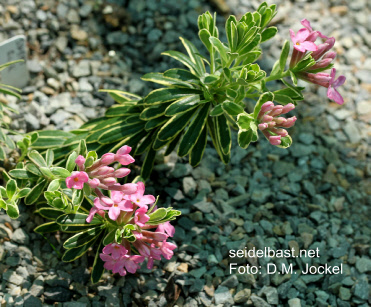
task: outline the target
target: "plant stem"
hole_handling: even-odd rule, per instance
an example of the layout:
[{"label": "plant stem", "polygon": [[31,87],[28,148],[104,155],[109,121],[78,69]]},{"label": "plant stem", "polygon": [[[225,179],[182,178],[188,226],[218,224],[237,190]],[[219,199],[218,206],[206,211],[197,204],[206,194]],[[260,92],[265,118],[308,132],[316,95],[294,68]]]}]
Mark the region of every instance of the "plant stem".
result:
[{"label": "plant stem", "polygon": [[277,80],[288,76],[290,75],[290,71],[288,69],[287,71],[282,73],[282,74],[270,76],[266,78],[265,79],[266,82]]}]

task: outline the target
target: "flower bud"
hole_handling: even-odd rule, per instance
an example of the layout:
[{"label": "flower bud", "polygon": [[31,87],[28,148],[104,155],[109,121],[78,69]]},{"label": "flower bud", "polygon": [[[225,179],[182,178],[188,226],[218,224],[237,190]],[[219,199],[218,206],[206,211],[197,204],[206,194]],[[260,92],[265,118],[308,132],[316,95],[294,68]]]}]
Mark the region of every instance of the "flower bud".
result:
[{"label": "flower bud", "polygon": [[262,123],[258,125],[258,128],[262,131],[268,128],[268,124],[266,123]]},{"label": "flower bud", "polygon": [[262,122],[269,122],[273,120],[273,117],[269,115],[264,115],[262,119]]},{"label": "flower bud", "polygon": [[116,178],[112,177],[107,177],[109,178],[105,178],[101,180],[101,183],[107,186],[109,186],[115,184],[116,184]]},{"label": "flower bud", "polygon": [[101,165],[108,165],[114,162],[115,160],[115,154],[111,153],[107,153],[103,155],[100,160]]},{"label": "flower bud", "polygon": [[295,105],[292,103],[290,103],[284,106],[283,107],[281,114],[285,114],[289,112],[294,109],[295,109]]},{"label": "flower bud", "polygon": [[127,168],[121,168],[117,170],[113,173],[113,176],[116,178],[122,178],[130,174],[131,170]]},{"label": "flower bud", "polygon": [[91,188],[94,189],[98,187],[100,183],[99,179],[95,178],[90,180],[89,181],[88,183]]},{"label": "flower bud", "polygon": [[75,160],[76,166],[77,164],[79,168],[82,168],[83,167],[86,160],[82,155],[79,155]]},{"label": "flower bud", "polygon": [[282,105],[276,105],[268,114],[273,117],[281,114],[283,107]]},{"label": "flower bud", "polygon": [[280,145],[281,143],[281,136],[270,136],[269,138],[269,142],[273,145]]}]

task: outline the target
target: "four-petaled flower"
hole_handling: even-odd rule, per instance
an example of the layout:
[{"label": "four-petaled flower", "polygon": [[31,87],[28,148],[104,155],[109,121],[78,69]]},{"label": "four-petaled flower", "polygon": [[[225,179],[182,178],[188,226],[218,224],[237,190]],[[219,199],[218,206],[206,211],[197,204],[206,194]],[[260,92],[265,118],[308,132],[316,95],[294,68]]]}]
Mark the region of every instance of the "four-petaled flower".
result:
[{"label": "four-petaled flower", "polygon": [[336,69],[334,68],[332,68],[330,75],[329,87],[328,88],[327,95],[329,99],[334,100],[337,104],[341,104],[340,105],[344,103],[343,97],[340,94],[336,89],[340,86],[343,85],[346,79],[345,76],[340,76],[335,80]]},{"label": "four-petaled flower", "polygon": [[310,34],[310,33],[307,29],[303,28],[298,31],[296,35],[294,31],[290,29],[290,35],[295,49],[301,52],[305,52],[306,50],[310,51],[314,51],[317,50],[317,46],[312,42],[311,41],[307,41],[307,39]]},{"label": "four-petaled flower", "polygon": [[84,183],[88,182],[89,178],[88,174],[86,172],[80,171],[75,171],[71,173],[71,176],[66,178],[66,182],[67,188],[72,188],[81,190],[82,188],[83,190]]}]

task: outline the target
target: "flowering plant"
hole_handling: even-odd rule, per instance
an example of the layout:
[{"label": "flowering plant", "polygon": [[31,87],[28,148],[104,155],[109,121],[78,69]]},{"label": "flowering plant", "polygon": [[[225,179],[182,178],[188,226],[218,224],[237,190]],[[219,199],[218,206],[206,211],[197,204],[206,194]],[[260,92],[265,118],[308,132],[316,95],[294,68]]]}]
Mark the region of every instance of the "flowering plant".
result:
[{"label": "flowering plant", "polygon": [[[59,142],[58,158],[64,157],[72,147],[77,146],[79,139],[86,139],[89,149],[95,150],[99,153],[115,150],[124,143],[133,147],[133,155],[146,154],[141,175],[145,179],[150,175],[156,154],[161,148],[166,147],[165,156],[177,148],[178,157],[189,156],[189,163],[193,166],[200,164],[209,135],[222,161],[228,164],[231,154],[231,129],[238,130],[238,144],[243,148],[258,140],[258,130],[262,130],[263,134],[272,145],[287,148],[293,143],[285,128],[292,126],[297,118],[284,119],[280,117],[269,120],[267,116],[263,117],[262,109],[271,112],[270,108],[275,104],[274,114],[280,110],[280,105],[286,106],[284,111],[293,109],[299,101],[304,99],[302,92],[305,88],[298,85],[298,79],[326,87],[328,97],[341,105],[344,101],[336,89],[345,82],[345,77],[341,76],[335,80],[335,70],[332,63],[337,53],[331,50],[336,40],[314,30],[305,18],[302,22],[303,28],[296,33],[290,29],[291,41],[293,45],[291,59],[287,70],[286,65],[290,51],[290,41],[285,41],[279,58],[273,67],[269,76],[256,62],[262,54],[261,44],[275,36],[278,28],[268,25],[276,13],[276,6],[263,2],[255,12],[248,12],[239,19],[232,15],[226,20],[225,29],[228,41],[224,43],[220,40],[215,18],[208,11],[198,18],[199,38],[206,48],[209,56],[205,57],[192,43],[185,39],[181,38],[188,55],[175,51],[169,51],[162,53],[177,60],[187,68],[174,68],[161,73],[150,73],[143,76],[143,80],[157,83],[165,87],[154,90],[144,97],[116,90],[101,90],[109,93],[118,104],[108,109],[104,117],[84,124],[76,134],[66,137]],[[275,91],[269,90],[269,81],[280,80],[285,87]],[[256,100],[254,112],[248,112],[244,99]],[[37,149],[45,148],[45,139],[32,145]],[[333,68],[330,74],[323,71]],[[291,77],[292,84],[286,78]],[[267,110],[266,102],[270,102]]]},{"label": "flowering plant", "polygon": [[91,248],[95,249],[96,254],[92,272],[92,282],[98,282],[105,268],[123,276],[128,272],[133,273],[139,268],[139,264],[147,260],[147,268],[152,268],[155,260],[161,260],[161,255],[166,259],[171,259],[176,245],[166,240],[174,235],[175,229],[169,222],[179,216],[181,212],[170,208],[158,208],[156,198],[151,195],[145,195],[145,187],[138,177],[133,183],[120,184],[119,181],[130,173],[130,169],[118,165],[126,166],[136,161],[130,154],[132,149],[128,146],[123,146],[114,153],[106,153],[100,159],[94,151],[87,152],[85,141],[81,141],[77,149],[70,154],[64,167],[54,165],[54,154],[51,149],[46,152],[45,157],[35,150],[28,152],[27,161],[18,163],[16,168],[3,175],[7,178],[6,188],[0,187],[2,197],[0,201],[0,208],[5,209],[11,218],[17,218],[19,214],[18,207],[19,201],[22,197],[27,205],[36,204],[38,214],[51,221],[36,227],[35,231],[42,234],[56,231],[60,231],[74,234],[62,244],[66,251],[61,259],[66,262],[72,261],[82,256]]},{"label": "flowering plant", "polygon": [[[144,180],[149,177],[155,160],[156,152],[166,146],[165,156],[177,148],[178,157],[189,156],[189,161],[192,166],[198,165],[202,159],[209,134],[216,150],[224,163],[228,163],[231,155],[231,128],[238,131],[238,143],[243,149],[259,139],[259,131],[274,146],[288,148],[293,142],[286,129],[292,127],[298,119],[294,116],[282,117],[296,107],[298,101],[305,99],[302,92],[305,88],[298,85],[299,79],[328,88],[326,96],[341,105],[344,101],[337,89],[345,82],[345,76],[335,77],[336,71],[332,64],[336,55],[332,48],[336,40],[314,30],[306,19],[301,21],[303,28],[296,33],[290,29],[291,41],[293,45],[291,59],[286,70],[290,49],[290,41],[284,42],[280,56],[269,75],[256,63],[262,53],[261,44],[277,35],[277,27],[267,27],[276,13],[276,6],[263,2],[254,13],[248,12],[239,19],[231,15],[224,24],[228,42],[221,42],[215,16],[207,12],[198,18],[199,36],[208,53],[208,57],[202,55],[191,42],[181,38],[188,55],[175,51],[164,52],[188,68],[174,68],[161,73],[147,73],[142,79],[160,84],[166,87],[154,90],[144,97],[116,90],[103,90],[111,95],[117,103],[106,111],[105,116],[86,123],[79,129],[71,132],[57,131],[40,131],[29,134],[16,144],[22,152],[15,168],[8,173],[4,172],[3,177],[7,183],[5,188],[1,187],[0,208],[5,209],[10,217],[18,218],[18,202],[23,198],[26,204],[36,204],[38,214],[52,221],[36,227],[35,231],[41,233],[56,231],[76,233],[63,244],[66,250],[62,260],[71,262],[84,254],[91,247],[96,246],[96,255],[92,273],[92,282],[97,282],[105,268],[121,275],[135,272],[141,263],[147,260],[147,267],[151,269],[154,260],[170,259],[176,246],[166,240],[174,234],[174,228],[169,222],[181,213],[171,208],[158,208],[156,200],[152,195],[145,195]],[[119,183],[130,173],[130,169],[116,165],[126,166],[134,162],[134,156],[146,154],[141,171],[142,181],[138,177],[131,183]],[[285,88],[273,91],[268,88],[269,81],[281,80]],[[257,102],[251,113],[245,105],[246,98]]]}]

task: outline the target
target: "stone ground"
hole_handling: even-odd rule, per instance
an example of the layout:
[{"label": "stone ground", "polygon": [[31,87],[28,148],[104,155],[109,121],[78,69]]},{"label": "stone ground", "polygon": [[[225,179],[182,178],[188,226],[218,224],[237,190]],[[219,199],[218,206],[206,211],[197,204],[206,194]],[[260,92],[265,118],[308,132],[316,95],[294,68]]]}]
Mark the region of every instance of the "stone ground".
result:
[{"label": "stone ground", "polygon": [[[343,107],[328,102],[323,88],[308,86],[304,100],[295,111],[299,119],[290,132],[295,142],[289,150],[282,150],[272,147],[263,139],[243,151],[234,142],[231,164],[225,167],[219,160],[214,149],[210,145],[200,166],[192,170],[185,159],[178,159],[173,155],[166,159],[159,158],[147,190],[161,196],[162,205],[175,207],[184,213],[175,224],[176,232],[174,239],[179,247],[171,261],[159,262],[154,270],[141,269],[136,275],[121,277],[106,273],[100,283],[93,285],[88,281],[93,252],[72,263],[63,264],[51,244],[60,252],[65,234],[47,236],[48,241],[33,232],[33,228],[43,222],[30,208],[21,207],[21,217],[14,222],[0,212],[0,306],[48,306],[58,302],[62,307],[103,306],[292,306],[366,306],[370,304],[371,253],[370,190],[371,165],[370,161],[371,85],[368,77],[371,69],[370,52],[371,36],[370,5],[366,0],[342,1],[281,1],[275,1],[280,9],[275,21],[280,31],[275,39],[265,43],[263,67],[270,67],[279,53],[282,42],[288,38],[288,28],[299,30],[302,17],[311,20],[313,27],[337,38],[335,46],[338,56],[335,66],[339,73],[346,75],[347,81],[341,90],[345,100]],[[100,88],[118,88],[144,95],[152,88],[138,78],[143,74],[152,71],[163,71],[175,63],[159,54],[164,50],[181,49],[178,35],[195,41],[197,15],[207,9],[222,9],[223,1],[214,0],[212,5],[207,1],[115,1],[128,4],[124,9],[108,4],[100,10],[99,1],[5,0],[0,3],[0,41],[18,34],[27,34],[29,53],[28,67],[32,77],[21,102],[8,101],[21,112],[9,120],[13,128],[23,132],[38,129],[74,129],[87,120],[100,115],[114,102],[96,91]],[[319,249],[319,258],[272,259],[268,258],[237,259],[228,257],[229,249],[240,249],[247,248],[300,249]],[[307,264],[322,264],[337,265],[343,263],[343,275],[301,275],[301,269]],[[259,1],[227,0],[228,7],[237,16],[257,7]],[[262,265],[261,274],[229,274],[229,263]],[[296,274],[266,274],[267,263],[284,264],[292,263]],[[223,17],[218,18],[219,25],[223,25]]]}]

